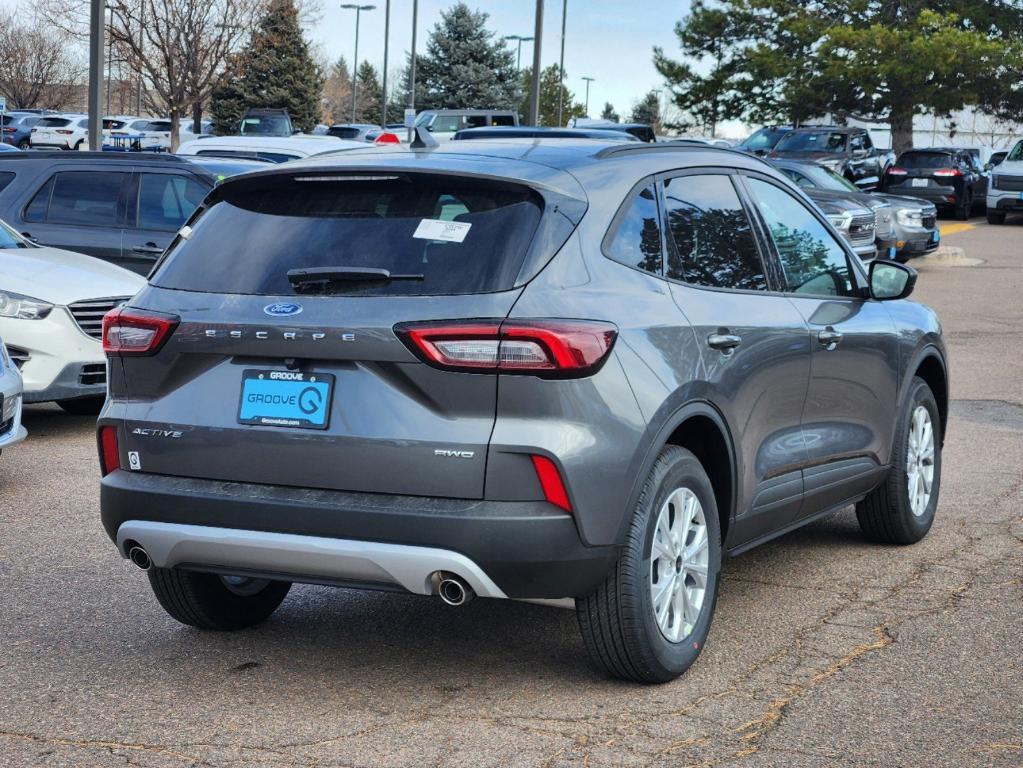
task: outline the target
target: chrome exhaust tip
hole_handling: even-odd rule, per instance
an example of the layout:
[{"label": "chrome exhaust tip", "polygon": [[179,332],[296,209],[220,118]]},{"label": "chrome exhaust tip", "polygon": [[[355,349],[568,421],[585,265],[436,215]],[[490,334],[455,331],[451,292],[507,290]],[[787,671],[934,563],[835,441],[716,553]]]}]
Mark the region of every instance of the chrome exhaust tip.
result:
[{"label": "chrome exhaust tip", "polygon": [[142,570],[149,570],[152,566],[152,562],[147,552],[142,547],[137,544],[132,544],[128,550],[128,557],[131,562]]},{"label": "chrome exhaust tip", "polygon": [[475,597],[475,591],[460,577],[451,573],[441,572],[436,575],[437,593],[443,602],[451,606],[460,606],[465,604]]}]

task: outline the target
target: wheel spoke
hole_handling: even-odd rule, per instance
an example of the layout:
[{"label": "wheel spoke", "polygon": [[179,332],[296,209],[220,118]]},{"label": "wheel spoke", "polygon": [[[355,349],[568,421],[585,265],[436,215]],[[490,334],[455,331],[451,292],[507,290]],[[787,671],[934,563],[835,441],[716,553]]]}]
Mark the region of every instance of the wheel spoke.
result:
[{"label": "wheel spoke", "polygon": [[692,543],[684,550],[684,560],[687,565],[695,561],[699,554],[708,548],[708,541],[706,526],[699,526],[696,530],[696,534]]},{"label": "wheel spoke", "polygon": [[655,536],[653,544],[653,548],[655,552],[655,560],[662,559],[674,563],[675,555],[667,543],[662,541],[657,537]]}]

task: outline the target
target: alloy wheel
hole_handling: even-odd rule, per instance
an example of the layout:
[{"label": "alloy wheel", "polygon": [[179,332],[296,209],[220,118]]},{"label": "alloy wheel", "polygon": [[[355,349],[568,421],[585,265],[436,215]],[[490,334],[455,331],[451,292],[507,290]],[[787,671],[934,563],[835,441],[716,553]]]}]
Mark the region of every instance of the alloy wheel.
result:
[{"label": "alloy wheel", "polygon": [[908,496],[912,512],[917,517],[922,516],[927,510],[931,496],[934,473],[935,438],[930,414],[926,407],[919,405],[913,411],[908,442],[906,467]]},{"label": "alloy wheel", "polygon": [[706,595],[709,558],[708,532],[704,510],[697,496],[689,488],[679,488],[671,493],[659,511],[653,536],[650,572],[650,590],[653,613],[660,632],[669,642],[678,643],[690,635],[699,619]]}]

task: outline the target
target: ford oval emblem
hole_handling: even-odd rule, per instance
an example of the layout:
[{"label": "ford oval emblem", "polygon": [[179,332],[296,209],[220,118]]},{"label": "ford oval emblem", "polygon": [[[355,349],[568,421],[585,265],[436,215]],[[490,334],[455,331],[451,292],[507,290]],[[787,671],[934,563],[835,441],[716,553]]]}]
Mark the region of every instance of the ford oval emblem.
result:
[{"label": "ford oval emblem", "polygon": [[292,316],[301,313],[303,309],[302,305],[293,303],[275,303],[267,305],[264,309],[265,314],[276,317]]}]

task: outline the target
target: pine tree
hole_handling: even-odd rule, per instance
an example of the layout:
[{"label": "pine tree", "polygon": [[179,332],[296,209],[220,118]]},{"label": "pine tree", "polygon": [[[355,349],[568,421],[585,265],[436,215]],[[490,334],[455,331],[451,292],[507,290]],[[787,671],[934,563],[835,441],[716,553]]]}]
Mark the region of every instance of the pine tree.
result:
[{"label": "pine tree", "polygon": [[325,82],[323,96],[323,107],[326,119],[334,123],[340,123],[351,122],[350,114],[352,77],[346,60],[342,55],[330,68]]},{"label": "pine tree", "polygon": [[519,102],[518,79],[514,64],[514,56],[501,39],[494,41],[495,33],[485,27],[489,14],[470,10],[465,3],[459,2],[448,10],[441,12],[441,18],[429,35],[426,55],[417,60],[417,79],[423,83],[423,98],[420,103],[417,87],[417,109],[442,108],[483,108],[504,109],[515,108]]},{"label": "pine tree", "polygon": [[230,133],[247,108],[287,108],[295,127],[303,131],[311,131],[319,120],[324,79],[319,68],[310,55],[309,45],[302,33],[294,0],[272,0],[266,14],[258,24],[247,47],[229,61],[225,76],[211,98],[211,108],[217,133]]},{"label": "pine tree", "polygon": [[606,102],[601,113],[601,119],[608,120],[614,122],[620,122],[620,115],[615,111],[613,106],[610,102]]},{"label": "pine tree", "polygon": [[357,119],[353,122],[358,122],[370,124],[379,124],[381,116],[381,108],[382,87],[378,73],[375,67],[367,61],[363,61],[358,68],[356,80],[357,94]]},{"label": "pine tree", "polygon": [[[563,126],[572,118],[586,116],[585,107],[575,100],[574,94],[560,82],[560,67],[556,64],[552,64],[541,71],[539,107],[539,126]],[[529,107],[529,97],[532,81],[531,70],[524,70],[522,80],[523,97],[520,106],[520,112],[524,115],[528,115]],[[562,112],[560,125],[558,121],[558,95],[559,85],[562,93]]]},{"label": "pine tree", "polygon": [[660,106],[658,97],[655,92],[650,91],[643,98],[636,102],[633,106],[631,118],[632,122],[653,126],[655,131],[659,130],[660,116]]}]

